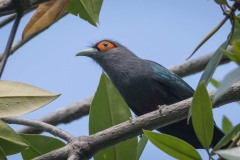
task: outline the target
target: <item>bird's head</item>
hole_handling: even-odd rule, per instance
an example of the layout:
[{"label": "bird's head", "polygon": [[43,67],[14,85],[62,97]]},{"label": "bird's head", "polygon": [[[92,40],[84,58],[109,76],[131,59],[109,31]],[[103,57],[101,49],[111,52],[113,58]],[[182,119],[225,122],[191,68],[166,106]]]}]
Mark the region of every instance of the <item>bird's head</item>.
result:
[{"label": "bird's head", "polygon": [[119,43],[114,41],[108,40],[101,40],[101,41],[97,43],[91,47],[80,51],[80,52],[75,55],[78,56],[86,56],[91,58],[100,64],[103,63],[108,63],[112,62],[115,63],[123,61],[131,57],[136,57],[132,52],[125,47]]},{"label": "bird's head", "polygon": [[101,66],[102,68],[108,75],[113,82],[116,81],[120,79],[126,79],[126,77],[124,78],[122,77],[128,75],[134,66],[137,66],[141,60],[138,57],[125,47],[119,43],[114,41],[106,40],[102,40],[91,47],[83,50],[79,52],[76,56],[86,56],[91,58]]},{"label": "bird's head", "polygon": [[116,43],[116,42],[111,41],[107,40],[102,40],[91,47],[80,51],[76,56],[85,56],[89,57],[94,58],[98,56],[100,56],[106,52],[116,48],[118,47]]}]

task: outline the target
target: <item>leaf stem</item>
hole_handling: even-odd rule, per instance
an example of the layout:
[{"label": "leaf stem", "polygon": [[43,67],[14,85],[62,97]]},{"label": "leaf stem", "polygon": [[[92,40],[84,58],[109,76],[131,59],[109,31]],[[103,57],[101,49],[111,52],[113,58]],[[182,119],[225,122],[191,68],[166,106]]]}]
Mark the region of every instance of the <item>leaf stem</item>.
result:
[{"label": "leaf stem", "polygon": [[214,160],[211,155],[208,149],[206,149],[206,151],[209,157],[209,160]]}]

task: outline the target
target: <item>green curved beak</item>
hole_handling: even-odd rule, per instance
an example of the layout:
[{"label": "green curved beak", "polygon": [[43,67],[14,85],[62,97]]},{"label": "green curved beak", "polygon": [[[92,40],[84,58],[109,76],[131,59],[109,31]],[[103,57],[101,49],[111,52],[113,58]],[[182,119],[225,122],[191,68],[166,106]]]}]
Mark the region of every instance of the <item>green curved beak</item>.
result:
[{"label": "green curved beak", "polygon": [[99,51],[97,49],[93,48],[87,48],[80,51],[80,52],[75,55],[78,56],[88,56],[88,57],[93,55],[97,53]]}]

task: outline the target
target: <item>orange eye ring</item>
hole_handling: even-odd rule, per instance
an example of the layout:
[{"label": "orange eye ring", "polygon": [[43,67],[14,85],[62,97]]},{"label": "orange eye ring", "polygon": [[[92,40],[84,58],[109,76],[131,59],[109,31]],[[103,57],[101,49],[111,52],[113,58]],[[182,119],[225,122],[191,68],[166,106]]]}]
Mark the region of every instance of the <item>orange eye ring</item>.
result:
[{"label": "orange eye ring", "polygon": [[111,42],[104,40],[100,42],[99,42],[97,46],[97,48],[101,51],[107,51],[111,49],[118,47],[117,46]]}]

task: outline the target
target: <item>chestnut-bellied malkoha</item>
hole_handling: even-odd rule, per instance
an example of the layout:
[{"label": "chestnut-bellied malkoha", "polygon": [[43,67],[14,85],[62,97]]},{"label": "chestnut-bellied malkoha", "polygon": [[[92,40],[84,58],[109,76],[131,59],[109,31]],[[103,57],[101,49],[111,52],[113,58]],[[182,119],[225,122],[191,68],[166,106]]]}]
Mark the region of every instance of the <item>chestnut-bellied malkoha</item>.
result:
[{"label": "chestnut-bellied malkoha", "polygon": [[[194,91],[185,81],[175,74],[157,63],[149,60],[141,59],[132,52],[122,45],[114,41],[106,40],[102,40],[96,44],[91,48],[85,49],[79,52],[76,56],[86,56],[91,58],[99,64],[107,74],[122,96],[133,112],[138,116],[156,110],[158,105],[169,105],[175,103],[193,96]],[[159,131],[177,137],[191,144],[196,148],[203,148],[195,134],[195,133],[191,124],[187,125],[187,119],[156,129]],[[213,139],[211,147],[215,146],[220,139],[224,136],[223,132],[215,125]]]}]

